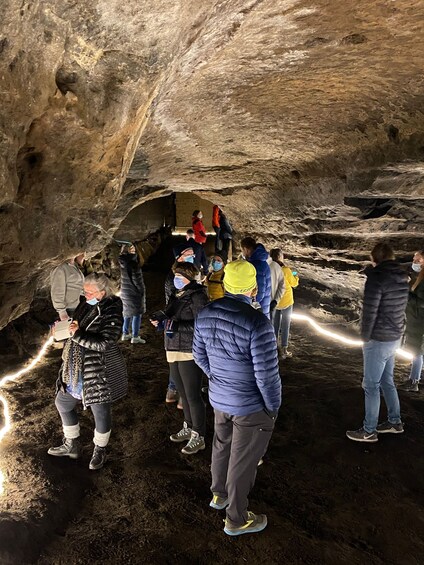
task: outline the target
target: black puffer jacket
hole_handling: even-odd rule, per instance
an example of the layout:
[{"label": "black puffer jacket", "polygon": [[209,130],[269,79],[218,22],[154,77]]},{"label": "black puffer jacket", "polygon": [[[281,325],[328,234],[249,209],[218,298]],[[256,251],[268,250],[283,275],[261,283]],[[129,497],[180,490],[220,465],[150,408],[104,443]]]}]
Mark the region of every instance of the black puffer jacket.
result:
[{"label": "black puffer jacket", "polygon": [[168,321],[172,321],[172,326],[171,331],[165,331],[165,349],[168,351],[191,352],[192,350],[194,327],[194,322],[197,315],[208,302],[206,288],[192,280],[183,290],[171,295],[168,305],[165,311]]},{"label": "black puffer jacket", "polygon": [[381,263],[375,267],[366,270],[367,280],[365,284],[361,332],[362,338],[366,341],[371,339],[379,341],[395,341],[403,335],[405,320],[405,311],[409,291],[406,272],[397,261],[389,260]]},{"label": "black puffer jacket", "polygon": [[[75,311],[73,318],[79,322],[79,328],[71,339],[84,349],[83,354],[83,402],[85,406],[113,402],[125,396],[127,392],[128,382],[125,362],[117,343],[121,334],[123,322],[122,313],[122,303],[119,297],[115,296],[105,297],[97,306],[89,306],[83,298]],[[58,385],[66,391],[66,386],[62,380],[63,365],[59,374]]]},{"label": "black puffer jacket", "polygon": [[174,285],[174,276],[175,276],[172,270],[167,274],[165,281],[164,289],[165,291],[165,304],[168,305],[170,299],[172,295],[172,294],[176,292],[176,289]]},{"label": "black puffer jacket", "polygon": [[119,261],[121,272],[121,297],[123,304],[123,317],[130,317],[144,314],[146,311],[145,288],[142,271],[137,255],[128,253],[119,256]]},{"label": "black puffer jacket", "polygon": [[424,354],[424,280],[418,284],[415,290],[410,292],[406,312],[406,320],[405,345],[406,349],[415,355]]}]

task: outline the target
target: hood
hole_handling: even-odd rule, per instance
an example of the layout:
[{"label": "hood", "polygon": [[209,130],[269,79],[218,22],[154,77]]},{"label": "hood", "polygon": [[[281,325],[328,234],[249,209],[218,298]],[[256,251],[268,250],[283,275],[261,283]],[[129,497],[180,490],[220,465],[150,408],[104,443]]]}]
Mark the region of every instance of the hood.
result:
[{"label": "hood", "polygon": [[262,244],[258,244],[256,248],[249,259],[251,261],[267,261],[269,255],[265,248]]}]

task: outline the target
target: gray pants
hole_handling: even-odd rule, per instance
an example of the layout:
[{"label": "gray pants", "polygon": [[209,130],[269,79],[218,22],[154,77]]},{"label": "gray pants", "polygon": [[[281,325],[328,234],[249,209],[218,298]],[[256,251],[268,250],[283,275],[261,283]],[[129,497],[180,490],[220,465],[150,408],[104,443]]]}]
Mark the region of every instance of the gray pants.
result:
[{"label": "gray pants", "polygon": [[215,409],[215,431],[213,440],[211,472],[212,476],[211,491],[221,497],[230,499],[227,509],[227,519],[231,527],[238,527],[245,524],[248,518],[247,510],[248,506],[248,495],[255,482],[258,462],[266,451],[274,428],[274,420],[264,411],[258,412],[244,416],[233,416],[221,412]]}]

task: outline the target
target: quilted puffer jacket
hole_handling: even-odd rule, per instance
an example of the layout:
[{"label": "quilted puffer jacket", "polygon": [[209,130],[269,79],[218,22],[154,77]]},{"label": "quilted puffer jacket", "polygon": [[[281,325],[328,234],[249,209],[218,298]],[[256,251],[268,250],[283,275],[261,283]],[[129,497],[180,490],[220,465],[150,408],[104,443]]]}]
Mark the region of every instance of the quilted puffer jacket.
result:
[{"label": "quilted puffer jacket", "polygon": [[257,275],[257,280],[258,292],[256,299],[260,305],[263,313],[269,318],[270,316],[271,290],[271,273],[270,268],[267,262],[269,255],[268,253],[262,244],[258,244],[248,261],[255,267]]},{"label": "quilted puffer jacket", "polygon": [[146,311],[146,305],[145,288],[142,271],[137,255],[135,254],[126,253],[119,256],[119,261],[121,272],[121,297],[123,304],[123,313],[124,317],[131,317],[144,314]]},{"label": "quilted puffer jacket", "polygon": [[[83,350],[83,406],[113,402],[126,395],[128,386],[126,366],[121,352],[117,344],[121,334],[123,322],[122,313],[122,302],[118,296],[109,296],[100,301],[97,305],[91,306],[86,303],[85,298],[82,299],[74,314],[73,319],[79,322],[79,328],[70,339],[79,345]],[[65,392],[66,386],[62,380],[63,365],[59,374],[58,384]]]},{"label": "quilted puffer jacket", "polygon": [[279,372],[276,340],[272,325],[265,315],[251,306],[249,297],[241,295],[232,295],[227,293],[224,297],[209,304],[201,311],[196,319],[193,346],[194,360],[209,378],[209,399],[212,406],[218,410],[231,415],[246,415],[266,409],[270,412],[277,412],[281,403],[282,387]]},{"label": "quilted puffer jacket", "polygon": [[406,349],[415,355],[424,354],[424,280],[418,284],[415,290],[410,292],[406,312],[406,320],[405,345]]}]

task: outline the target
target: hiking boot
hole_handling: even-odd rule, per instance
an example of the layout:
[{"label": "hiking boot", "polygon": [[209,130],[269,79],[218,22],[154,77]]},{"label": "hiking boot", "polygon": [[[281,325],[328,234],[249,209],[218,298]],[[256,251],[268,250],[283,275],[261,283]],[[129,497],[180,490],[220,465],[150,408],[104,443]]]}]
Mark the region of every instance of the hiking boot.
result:
[{"label": "hiking boot", "polygon": [[233,536],[237,536],[242,534],[251,533],[256,533],[264,530],[267,525],[267,516],[262,514],[255,515],[254,513],[249,511],[248,514],[248,519],[246,523],[242,526],[236,527],[230,526],[226,518],[225,523],[224,532],[228,535]]},{"label": "hiking boot", "polygon": [[419,392],[419,386],[418,381],[414,381],[408,380],[408,381],[400,385],[399,385],[398,389],[402,391],[409,392]]},{"label": "hiking boot", "polygon": [[178,398],[177,409],[182,410],[183,410],[183,406],[181,396]]},{"label": "hiking boot", "polygon": [[121,340],[124,341],[128,341],[132,339],[132,338],[131,334],[122,334]]},{"label": "hiking boot", "polygon": [[188,426],[186,422],[183,422],[183,428],[176,434],[172,434],[169,439],[173,442],[178,443],[190,440],[191,438],[192,430]]},{"label": "hiking boot", "polygon": [[173,403],[177,402],[178,397],[178,393],[177,391],[172,389],[168,389],[166,395],[166,403]]},{"label": "hiking boot", "polygon": [[394,424],[388,421],[385,422],[377,426],[377,433],[386,433],[399,434],[404,432],[403,424],[402,422]]},{"label": "hiking boot", "polygon": [[372,433],[366,432],[364,428],[360,428],[359,430],[352,431],[348,431],[346,432],[346,436],[350,439],[354,441],[362,442],[366,442],[373,443],[378,441],[378,437],[377,432],[370,432]]},{"label": "hiking boot", "polygon": [[213,492],[213,497],[209,504],[209,506],[215,509],[220,510],[224,509],[228,506],[229,502],[228,497],[221,497]]},{"label": "hiking boot", "polygon": [[80,444],[79,439],[68,439],[64,438],[62,445],[56,447],[52,447],[48,449],[48,454],[53,456],[62,457],[68,457],[72,459],[76,459],[80,457],[81,453],[81,448]]},{"label": "hiking boot", "polygon": [[201,450],[205,449],[204,437],[200,436],[199,433],[192,430],[191,433],[191,437],[189,441],[185,447],[180,451],[184,454],[190,455],[196,453]]},{"label": "hiking boot", "polygon": [[147,341],[143,339],[139,336],[136,336],[131,338],[131,344],[145,344],[146,342]]},{"label": "hiking boot", "polygon": [[102,447],[95,445],[92,457],[89,464],[89,469],[92,470],[97,470],[103,467],[104,464],[106,460],[106,447]]}]

